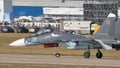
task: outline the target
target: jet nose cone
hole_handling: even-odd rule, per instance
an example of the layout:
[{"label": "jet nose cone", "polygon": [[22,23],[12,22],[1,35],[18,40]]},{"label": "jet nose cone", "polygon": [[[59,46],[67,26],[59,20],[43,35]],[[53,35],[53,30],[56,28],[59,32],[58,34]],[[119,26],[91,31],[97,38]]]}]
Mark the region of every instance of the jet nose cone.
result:
[{"label": "jet nose cone", "polygon": [[25,41],[24,43],[25,38],[21,38],[23,39],[19,39],[9,44],[11,46],[25,46]]}]

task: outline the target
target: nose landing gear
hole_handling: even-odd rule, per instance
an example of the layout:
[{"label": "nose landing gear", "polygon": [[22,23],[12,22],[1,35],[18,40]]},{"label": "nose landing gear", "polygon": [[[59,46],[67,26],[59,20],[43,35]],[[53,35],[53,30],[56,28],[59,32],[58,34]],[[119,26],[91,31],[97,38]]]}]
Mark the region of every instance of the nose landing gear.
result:
[{"label": "nose landing gear", "polygon": [[[60,57],[61,55],[62,54],[58,53],[58,46],[55,46],[55,57]],[[58,45],[58,44],[57,43],[57,45]]]},{"label": "nose landing gear", "polygon": [[56,53],[55,56],[56,57],[60,57],[60,53]]}]

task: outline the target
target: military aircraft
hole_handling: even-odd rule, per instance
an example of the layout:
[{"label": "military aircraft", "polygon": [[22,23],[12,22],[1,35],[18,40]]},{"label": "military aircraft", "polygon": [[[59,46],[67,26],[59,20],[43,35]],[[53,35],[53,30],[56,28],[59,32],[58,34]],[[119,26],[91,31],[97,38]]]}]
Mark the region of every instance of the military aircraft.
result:
[{"label": "military aircraft", "polygon": [[[73,41],[82,40],[80,41],[85,40],[89,40],[84,36],[76,35],[69,33],[64,32],[56,30],[47,29],[43,29],[34,34],[28,37],[17,40],[11,43],[10,42],[10,46],[24,46],[39,45],[44,44],[45,49],[47,47],[58,47],[59,46],[58,43],[62,42],[63,43],[67,43],[69,41]],[[58,53],[57,52],[57,48],[56,51],[54,52],[56,52],[55,56],[58,57],[61,55]]]},{"label": "military aircraft", "polygon": [[[114,14],[110,14],[107,16],[109,17],[105,19],[105,20],[101,26],[101,27],[95,35],[94,34],[92,38],[86,38],[85,36],[77,35],[72,34],[60,31],[52,31],[48,30],[40,31],[33,35],[29,37],[17,40],[10,44],[10,46],[26,46],[33,45],[44,44],[45,47],[58,47],[58,43],[62,42],[62,43],[66,44],[66,45],[68,49],[77,50],[81,50],[85,49],[87,50],[84,54],[85,59],[86,58],[90,58],[90,49],[96,49],[99,51],[96,53],[96,57],[98,58],[102,58],[103,56],[102,51],[101,53],[100,49],[108,50],[112,50],[110,49],[115,48],[116,50],[120,50],[120,33],[119,33],[120,31],[117,30],[119,30],[118,28],[120,27],[116,27],[119,24],[119,19],[116,18]],[[58,53],[57,50],[55,56],[58,57],[60,57],[60,53]]]}]

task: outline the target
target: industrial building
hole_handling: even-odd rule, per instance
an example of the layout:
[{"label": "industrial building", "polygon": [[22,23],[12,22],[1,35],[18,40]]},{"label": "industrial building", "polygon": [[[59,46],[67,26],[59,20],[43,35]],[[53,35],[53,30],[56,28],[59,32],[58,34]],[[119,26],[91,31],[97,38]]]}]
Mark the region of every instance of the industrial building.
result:
[{"label": "industrial building", "polygon": [[[69,18],[74,18],[72,19],[77,18],[83,20],[90,20],[94,22],[98,22],[99,21],[104,20],[104,18],[109,14],[107,13],[112,12],[116,14],[116,16],[120,16],[119,9],[119,0],[53,0],[55,1],[51,0],[11,0],[12,2],[12,11],[11,9],[12,14],[11,15],[13,18],[21,16],[41,16],[54,17]],[[96,7],[89,7],[89,8],[87,7],[86,9],[85,5],[88,6],[86,5],[90,6],[88,5],[92,4]],[[106,9],[103,7],[109,7]],[[96,15],[91,15],[91,14],[95,14]],[[104,5],[109,4],[106,6]],[[3,0],[6,1],[8,0]],[[95,8],[100,8],[98,9]],[[103,8],[101,8],[102,6]],[[94,8],[94,12],[93,10]],[[90,9],[92,10],[89,10]]]},{"label": "industrial building", "polygon": [[[110,12],[116,14],[116,16],[119,16],[118,5],[119,7],[119,0],[54,0],[56,1],[50,0],[34,0],[36,1],[30,0],[14,0],[12,1],[13,5],[13,9],[14,15],[15,17],[24,15],[27,16],[25,15],[29,16],[27,15],[36,16],[41,16],[54,17],[70,18],[77,18],[83,20],[88,20],[99,23],[100,22],[102,22],[107,16]],[[16,8],[19,8],[17,11]],[[92,6],[90,5],[93,4]],[[96,7],[93,7],[94,6]]]},{"label": "industrial building", "polygon": [[[83,2],[85,1],[79,1],[81,0],[75,1],[70,0],[72,1],[67,0],[69,1],[65,0],[54,0],[56,1],[50,0],[34,0],[36,1],[30,0],[24,0],[26,1],[22,0],[13,0],[13,8],[14,16],[27,15],[37,16],[41,16],[43,15],[51,17],[51,16],[54,17],[52,16],[57,17],[57,16],[62,17],[68,17],[72,16],[77,17],[82,17],[79,15],[83,15],[83,10],[82,6],[83,8]],[[16,8],[17,8],[19,7],[20,12],[16,12]],[[69,11],[70,9],[71,11],[71,12]],[[37,9],[38,8],[40,9]],[[30,14],[31,13],[33,14]]]}]

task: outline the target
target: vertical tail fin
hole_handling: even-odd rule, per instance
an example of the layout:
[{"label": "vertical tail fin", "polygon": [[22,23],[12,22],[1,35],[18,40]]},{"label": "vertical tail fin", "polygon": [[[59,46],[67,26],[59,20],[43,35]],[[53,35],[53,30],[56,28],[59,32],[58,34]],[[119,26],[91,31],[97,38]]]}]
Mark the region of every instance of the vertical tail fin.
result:
[{"label": "vertical tail fin", "polygon": [[115,34],[114,32],[115,35],[114,36],[116,40],[120,40],[120,19],[118,19],[115,25]]},{"label": "vertical tail fin", "polygon": [[114,35],[115,25],[116,19],[115,15],[110,13],[103,23],[102,23],[101,27],[98,31],[93,37],[95,39],[109,39],[113,37]]}]

